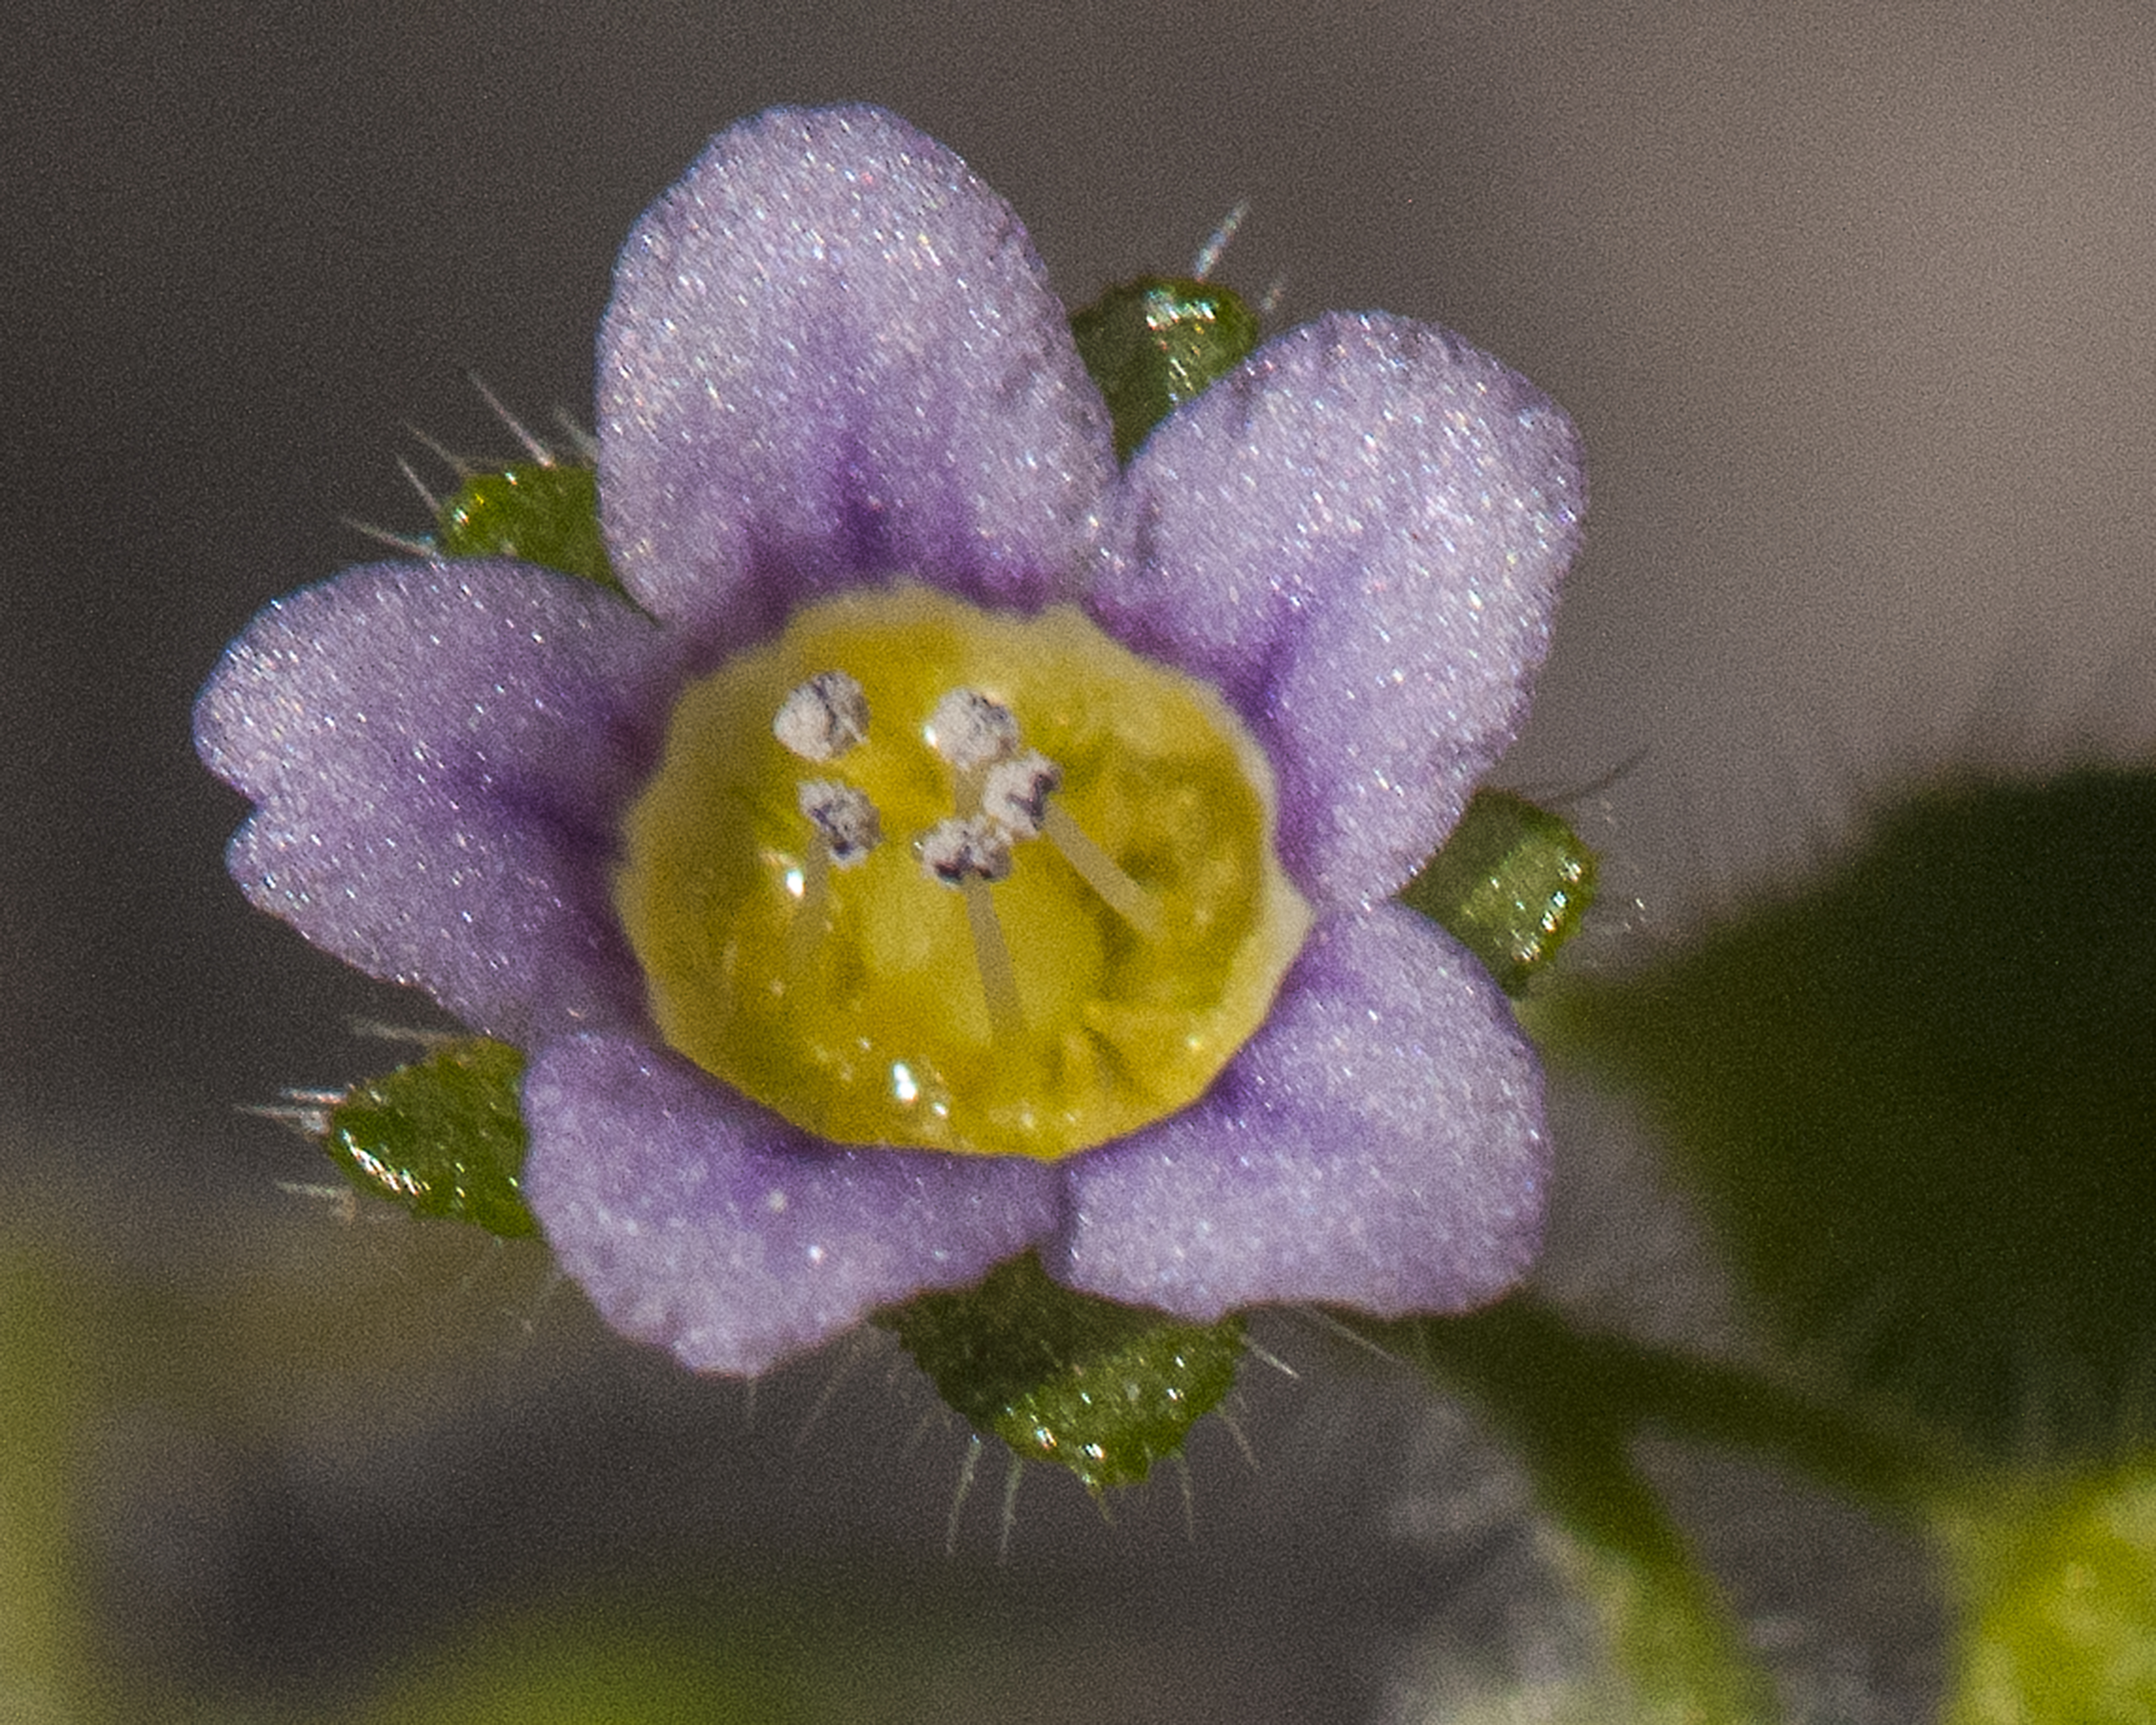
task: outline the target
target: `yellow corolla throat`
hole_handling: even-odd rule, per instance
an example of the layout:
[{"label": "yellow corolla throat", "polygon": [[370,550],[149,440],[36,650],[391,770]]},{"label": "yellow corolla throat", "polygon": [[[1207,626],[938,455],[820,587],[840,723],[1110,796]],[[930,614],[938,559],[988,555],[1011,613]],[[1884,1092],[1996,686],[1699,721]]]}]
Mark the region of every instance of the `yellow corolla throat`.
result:
[{"label": "yellow corolla throat", "polygon": [[916,585],[830,599],[800,612],[778,639],[687,687],[675,709],[661,766],[628,815],[615,898],[660,1030],[675,1050],[809,1132],[838,1142],[1056,1158],[1125,1135],[1193,1102],[1265,1019],[1311,916],[1274,855],[1274,782],[1262,752],[1209,687],[1127,652],[1070,607],[1026,619],[988,613]]}]

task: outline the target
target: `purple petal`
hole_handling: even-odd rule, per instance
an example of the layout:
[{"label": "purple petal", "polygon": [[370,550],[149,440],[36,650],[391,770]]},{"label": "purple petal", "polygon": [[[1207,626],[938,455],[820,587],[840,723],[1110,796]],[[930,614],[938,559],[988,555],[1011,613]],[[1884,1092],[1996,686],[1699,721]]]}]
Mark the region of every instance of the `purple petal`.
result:
[{"label": "purple petal", "polygon": [[616,811],[651,759],[669,677],[663,636],[649,621],[592,584],[513,562],[461,562],[365,566],[270,605],[228,651],[195,708],[195,745],[207,765],[259,805],[230,844],[228,868],[250,898],[316,943],[373,975],[418,986],[476,1028],[521,1042],[549,1029],[642,1020],[642,983],[617,932],[608,894]]},{"label": "purple petal", "polygon": [[649,210],[623,251],[600,343],[601,488],[608,537],[624,583],[656,615],[687,623],[714,651],[766,636],[804,600],[868,582],[917,578],[973,600],[1031,608],[1070,597],[1098,530],[1097,511],[1115,470],[1106,412],[1075,356],[1062,311],[1017,217],[949,151],[880,109],[776,110],[721,133],[683,181]]},{"label": "purple petal", "polygon": [[855,1324],[875,1308],[921,1291],[963,1286],[1053,1229],[1060,1185],[1056,1170],[1034,1160],[824,1145],[679,1060],[624,1037],[573,1037],[542,1050],[527,1078],[523,1104],[532,1135],[526,1191],[562,1265],[616,1329],[669,1348],[695,1369],[752,1375]]},{"label": "purple petal", "polygon": [[1450,831],[1475,783],[1514,736],[1548,642],[1560,576],[1575,548],[1586,495],[1578,439],[1566,416],[1523,379],[1441,330],[1378,315],[1328,316],[1282,337],[1156,430],[1128,470],[1118,531],[1137,551],[1111,567],[1089,603],[1111,633],[1219,686],[1267,747],[1281,783],[1281,855],[1299,884],[1323,902],[1366,902],[1396,891]]},{"label": "purple petal", "polygon": [[1043,1255],[1057,1276],[1071,1286],[1205,1322],[1258,1302],[1321,1301],[1387,1315],[1458,1310],[1494,1298],[1527,1271],[1538,1245],[1547,1165],[1540,1072],[1501,993],[1466,951],[1413,912],[1391,905],[1323,920],[1287,978],[1274,1014],[1199,1103],[1163,1124],[1082,1158],[1070,1173],[1073,1207],[1061,1256]]}]

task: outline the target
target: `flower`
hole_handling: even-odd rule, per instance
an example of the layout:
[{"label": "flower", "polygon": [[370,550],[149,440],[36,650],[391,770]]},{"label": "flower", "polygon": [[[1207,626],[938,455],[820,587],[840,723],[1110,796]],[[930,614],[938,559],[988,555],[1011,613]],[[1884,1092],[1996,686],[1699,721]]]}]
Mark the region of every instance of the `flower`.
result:
[{"label": "flower", "polygon": [[[1282,336],[1164,422],[1119,472],[1105,411],[1016,218],[955,156],[884,111],[776,110],[725,131],[631,234],[600,339],[599,485],[608,542],[634,607],[593,584],[501,559],[367,565],[270,605],[226,654],[196,710],[201,757],[255,804],[228,857],[249,897],[367,973],[418,986],[474,1027],[526,1048],[527,1195],[560,1261],[615,1326],[706,1370],[752,1373],[919,1291],[962,1286],[1029,1246],[1066,1286],[1202,1321],[1268,1301],[1330,1301],[1389,1315],[1477,1304],[1517,1279],[1537,1245],[1546,1159],[1539,1073],[1500,992],[1457,944],[1389,897],[1441,840],[1522,716],[1584,500],[1574,430],[1532,386],[1445,331],[1383,315],[1330,316]],[[919,1070],[886,1057],[894,1014],[936,1051]],[[881,1129],[904,1106],[919,1135]]]}]

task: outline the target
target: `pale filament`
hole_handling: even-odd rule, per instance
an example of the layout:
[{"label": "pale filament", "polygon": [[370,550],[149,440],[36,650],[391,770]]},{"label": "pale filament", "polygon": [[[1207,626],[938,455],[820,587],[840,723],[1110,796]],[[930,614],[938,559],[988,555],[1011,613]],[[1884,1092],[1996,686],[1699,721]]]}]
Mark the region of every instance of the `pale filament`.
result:
[{"label": "pale filament", "polygon": [[1024,1022],[1010,952],[994,907],[989,883],[1008,877],[1011,865],[1010,835],[988,818],[976,814],[946,819],[916,839],[915,848],[924,870],[936,879],[962,891],[993,1038],[1006,1041],[1023,1036]]},{"label": "pale filament", "polygon": [[801,900],[786,932],[784,947],[784,974],[797,983],[805,978],[827,927],[829,911],[831,865],[827,848],[819,836],[809,845],[803,865]]},{"label": "pale filament", "polygon": [[1014,1043],[1024,1036],[1024,1021],[1012,957],[993,902],[992,890],[987,879],[970,875],[961,886],[993,1040]]},{"label": "pale filament", "polygon": [[1043,810],[1042,831],[1087,886],[1138,932],[1149,940],[1158,939],[1163,928],[1160,907],[1152,896],[1108,856],[1059,804],[1050,801]]}]

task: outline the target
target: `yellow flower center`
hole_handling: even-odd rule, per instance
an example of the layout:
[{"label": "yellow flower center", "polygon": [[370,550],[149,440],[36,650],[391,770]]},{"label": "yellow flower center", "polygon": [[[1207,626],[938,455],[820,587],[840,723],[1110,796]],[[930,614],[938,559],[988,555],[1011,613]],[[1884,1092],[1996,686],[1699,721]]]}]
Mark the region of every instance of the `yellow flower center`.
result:
[{"label": "yellow flower center", "polygon": [[1273,853],[1273,780],[1262,753],[1210,688],[1127,652],[1069,607],[1028,619],[988,613],[911,585],[827,601],[799,613],[780,638],[689,686],[675,709],[662,765],[629,814],[615,900],[667,1042],[706,1070],[810,1132],[839,1142],[1056,1158],[1122,1136],[1193,1102],[1265,1018],[1311,916]]}]

